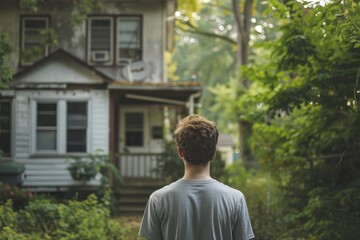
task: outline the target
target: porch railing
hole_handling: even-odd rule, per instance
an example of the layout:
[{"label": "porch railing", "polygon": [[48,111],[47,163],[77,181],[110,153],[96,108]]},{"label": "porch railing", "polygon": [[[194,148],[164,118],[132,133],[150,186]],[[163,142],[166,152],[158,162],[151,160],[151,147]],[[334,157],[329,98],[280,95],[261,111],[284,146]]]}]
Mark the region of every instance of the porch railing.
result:
[{"label": "porch railing", "polygon": [[118,166],[122,177],[127,178],[143,178],[160,179],[161,175],[160,171],[156,171],[160,168],[160,159],[162,155],[157,153],[120,153],[118,157]]}]

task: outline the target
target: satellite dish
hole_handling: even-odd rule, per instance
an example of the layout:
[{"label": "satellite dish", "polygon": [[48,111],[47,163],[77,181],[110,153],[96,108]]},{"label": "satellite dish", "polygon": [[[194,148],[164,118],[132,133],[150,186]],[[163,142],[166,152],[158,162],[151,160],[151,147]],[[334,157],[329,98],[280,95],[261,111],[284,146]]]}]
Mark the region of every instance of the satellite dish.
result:
[{"label": "satellite dish", "polygon": [[142,81],[146,79],[146,78],[150,73],[150,67],[145,62],[141,61],[135,61],[137,62],[133,62],[125,66],[124,67],[122,71],[124,77],[130,81],[130,82],[135,81]]}]

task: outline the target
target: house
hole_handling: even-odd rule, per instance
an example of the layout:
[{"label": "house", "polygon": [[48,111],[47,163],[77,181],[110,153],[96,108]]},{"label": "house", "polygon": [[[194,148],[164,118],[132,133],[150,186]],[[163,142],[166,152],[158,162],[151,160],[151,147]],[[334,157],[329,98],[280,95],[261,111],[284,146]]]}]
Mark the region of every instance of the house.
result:
[{"label": "house", "polygon": [[217,150],[220,152],[222,158],[225,162],[226,166],[227,166],[231,165],[234,161],[234,141],[231,135],[227,134],[220,134],[218,140]]},{"label": "house", "polygon": [[[72,179],[67,169],[73,156],[84,156],[99,150],[106,154],[110,154],[112,160],[125,178],[139,179],[159,177],[152,170],[157,167],[159,155],[162,151],[165,115],[169,114],[175,117],[193,112],[202,88],[197,82],[169,83],[166,77],[165,51],[171,49],[173,30],[173,15],[176,5],[175,0],[137,0],[101,1],[102,10],[96,10],[86,15],[84,20],[76,24],[71,20],[80,13],[73,1],[63,0],[49,0],[40,2],[36,13],[22,10],[18,1],[8,0],[0,0],[0,32],[6,34],[14,48],[10,59],[15,73],[9,89],[0,91],[0,148],[4,153],[5,160],[21,163],[25,165],[25,175],[23,186],[38,190],[59,190],[82,184]],[[99,185],[99,178],[86,183],[90,185]]]}]

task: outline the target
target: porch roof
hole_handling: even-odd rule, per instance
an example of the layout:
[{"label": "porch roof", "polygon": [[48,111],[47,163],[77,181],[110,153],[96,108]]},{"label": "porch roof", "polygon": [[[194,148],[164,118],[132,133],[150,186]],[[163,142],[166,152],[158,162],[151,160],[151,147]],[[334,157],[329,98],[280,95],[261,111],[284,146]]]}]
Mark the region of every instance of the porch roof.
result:
[{"label": "porch roof", "polygon": [[123,102],[130,103],[153,102],[168,104],[182,105],[186,103],[189,99],[191,95],[201,92],[203,88],[202,84],[198,82],[180,82],[172,83],[174,82],[161,83],[139,82],[134,82],[116,81],[108,85],[108,87],[112,93],[118,96]]},{"label": "porch roof", "polygon": [[109,89],[130,90],[170,90],[181,91],[201,91],[203,87],[201,83],[199,82],[145,82],[137,82],[119,81],[115,81],[110,84],[109,85]]}]

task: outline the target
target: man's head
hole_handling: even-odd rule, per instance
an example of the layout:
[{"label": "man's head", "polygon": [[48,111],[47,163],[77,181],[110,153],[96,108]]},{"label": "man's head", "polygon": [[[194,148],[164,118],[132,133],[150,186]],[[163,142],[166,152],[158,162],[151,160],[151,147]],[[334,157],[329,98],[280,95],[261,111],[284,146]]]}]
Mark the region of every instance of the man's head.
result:
[{"label": "man's head", "polygon": [[201,116],[197,115],[192,115],[182,119],[175,131],[175,138],[177,146],[183,158],[189,163],[193,165],[205,165],[214,158],[216,151],[216,147],[218,140],[218,131],[215,125],[215,123]]}]

